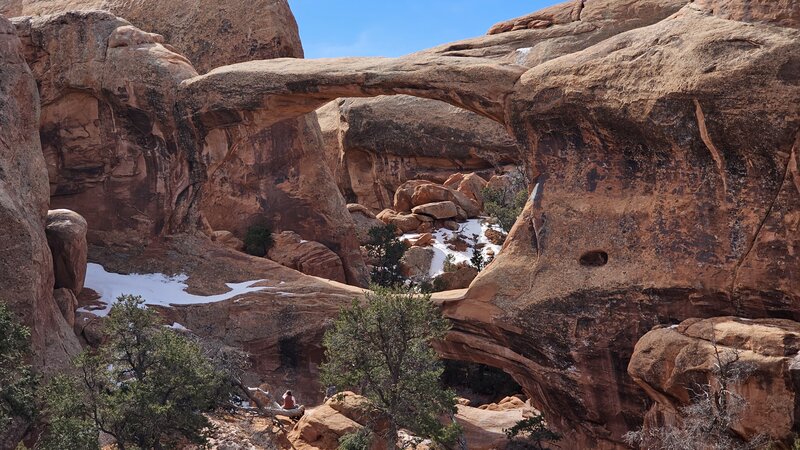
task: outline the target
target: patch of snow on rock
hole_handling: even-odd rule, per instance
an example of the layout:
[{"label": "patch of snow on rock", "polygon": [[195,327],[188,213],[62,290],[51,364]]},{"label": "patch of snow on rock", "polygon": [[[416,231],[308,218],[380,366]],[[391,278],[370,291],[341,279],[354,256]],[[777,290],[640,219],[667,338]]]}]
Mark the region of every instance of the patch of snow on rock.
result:
[{"label": "patch of snow on rock", "polygon": [[528,47],[524,48],[520,48],[515,51],[516,63],[516,64],[520,65],[524,65],[525,61],[527,57],[530,53],[532,49],[531,47]]},{"label": "patch of snow on rock", "polygon": [[222,294],[206,296],[191,294],[186,292],[188,275],[182,274],[171,277],[160,273],[144,274],[122,274],[107,272],[100,264],[88,263],[87,268],[85,286],[97,292],[100,296],[99,300],[105,304],[105,308],[99,309],[80,308],[80,312],[89,312],[99,316],[106,316],[120,295],[128,295],[141,296],[145,301],[145,305],[157,305],[164,306],[212,303],[227,300],[240,295],[263,290],[265,287],[253,285],[267,280],[257,280],[238,283],[226,283],[229,291]]},{"label": "patch of snow on rock", "polygon": [[[432,261],[429,276],[434,277],[444,272],[444,263],[447,256],[453,254],[455,264],[466,261],[468,263],[473,255],[475,244],[485,244],[481,250],[486,260],[488,260],[487,254],[490,249],[494,252],[495,257],[499,254],[501,246],[490,243],[484,233],[488,229],[502,230],[497,224],[491,224],[485,219],[480,218],[478,219],[469,219],[465,223],[461,223],[459,231],[453,231],[443,228],[438,230],[433,233],[434,240],[431,247],[434,251],[434,255]],[[459,251],[449,248],[447,241],[456,235],[461,235],[468,247],[465,251]],[[401,240],[407,239],[412,240],[419,237],[420,233],[411,233],[400,236]],[[473,235],[477,235],[477,240],[473,239]]]}]

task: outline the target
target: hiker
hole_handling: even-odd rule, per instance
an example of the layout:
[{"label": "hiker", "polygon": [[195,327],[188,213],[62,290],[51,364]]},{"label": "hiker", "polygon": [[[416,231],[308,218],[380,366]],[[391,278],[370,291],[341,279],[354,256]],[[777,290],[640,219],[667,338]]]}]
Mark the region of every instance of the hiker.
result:
[{"label": "hiker", "polygon": [[283,404],[282,408],[286,410],[290,410],[295,408],[296,407],[295,400],[290,390],[287,390],[283,396]]}]

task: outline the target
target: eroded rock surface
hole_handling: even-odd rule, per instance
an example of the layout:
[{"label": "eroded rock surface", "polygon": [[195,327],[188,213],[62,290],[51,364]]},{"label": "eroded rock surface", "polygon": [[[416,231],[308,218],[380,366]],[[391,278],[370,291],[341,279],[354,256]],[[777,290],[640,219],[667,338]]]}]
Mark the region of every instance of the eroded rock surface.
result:
[{"label": "eroded rock surface", "polygon": [[48,210],[45,230],[49,247],[53,257],[53,267],[55,278],[55,289],[66,288],[72,291],[74,295],[79,295],[83,287],[86,273],[88,250],[86,236],[88,226],[84,218],[71,210]]},{"label": "eroded rock surface", "polygon": [[393,194],[401,184],[408,180],[422,179],[443,183],[452,173],[478,171],[488,177],[508,165],[519,164],[523,158],[515,142],[501,125],[478,114],[437,101],[402,95],[365,99],[339,99],[317,110],[323,134],[327,157],[338,184],[348,200],[360,203],[376,211],[391,207]]},{"label": "eroded rock surface", "polygon": [[346,279],[341,259],[332,251],[318,242],[305,240],[295,232],[289,231],[273,234],[274,245],[268,250],[268,257],[278,263],[306,274],[345,283]]},{"label": "eroded rock surface", "polygon": [[[259,110],[269,106],[271,115],[299,114],[335,96],[406,93],[448,101],[505,123],[522,147],[535,178],[532,197],[495,262],[474,281],[465,297],[444,302],[444,310],[457,324],[442,350],[452,358],[468,358],[500,367],[513,374],[556,429],[571,430],[575,446],[619,447],[621,435],[643,421],[642,393],[624,371],[636,341],[655,324],[697,316],[735,313],[746,316],[795,315],[798,294],[798,195],[796,146],[800,89],[794,68],[800,56],[800,38],[796,29],[720,19],[689,5],[681,10],[673,3],[633,2],[641,15],[616,26],[604,18],[605,33],[658,22],[597,42],[598,33],[570,37],[579,51],[536,65],[512,82],[520,67],[475,58],[477,47],[442,50],[437,59],[429,52],[400,59],[348,59],[296,64],[284,61],[233,66],[187,83],[184,95],[205,91],[206,99],[192,106],[199,120],[217,121],[212,114],[235,109],[244,97],[210,97],[235,79],[250,85],[248,100]],[[582,14],[621,14],[630,2],[603,12],[588,1]],[[411,61],[421,64],[419,72],[399,70]],[[490,72],[494,81],[489,90],[479,82]],[[421,74],[427,75],[427,85],[410,83]],[[277,107],[294,96],[294,104]]]},{"label": "eroded rock surface", "polygon": [[321,137],[313,115],[279,121],[249,121],[236,127],[194,127],[176,105],[176,93],[181,82],[198,74],[186,58],[165,47],[163,36],[139,30],[126,21],[103,11],[78,11],[50,17],[17,19],[16,24],[25,44],[25,54],[39,82],[43,108],[41,127],[42,144],[48,162],[53,207],[73,209],[85,217],[90,225],[89,240],[95,244],[144,247],[152,239],[169,233],[210,228],[229,231],[241,239],[250,225],[266,222],[278,229],[292,228],[334,250],[343,260],[349,283],[366,284],[367,275],[354,232],[354,225],[324,161],[320,159]]},{"label": "eroded rock surface", "polygon": [[53,298],[54,275],[53,262],[45,233],[46,220],[49,202],[46,165],[42,154],[38,131],[39,101],[35,80],[22,56],[22,45],[11,22],[0,15],[0,224],[0,301],[7,303],[20,320],[31,329],[31,342],[34,353],[33,362],[36,368],[47,373],[54,373],[62,369],[79,350],[76,338],[61,313]]},{"label": "eroded rock surface", "polygon": [[296,23],[286,0],[229,1],[223,4],[198,0],[159,1],[149,0],[14,0],[0,4],[0,13],[9,17],[50,15],[79,10],[104,10],[129,21],[138,28],[162,35],[180,53],[187,56],[202,73],[215,67],[249,60],[282,57],[303,57]]},{"label": "eroded rock surface", "polygon": [[25,55],[39,84],[42,109],[40,132],[49,175],[52,207],[70,209],[85,217],[89,225],[89,242],[107,245],[143,245],[151,238],[184,221],[185,214],[176,213],[178,199],[192,182],[186,153],[179,150],[177,125],[172,115],[179,81],[198,75],[187,59],[165,48],[160,36],[138,30],[124,20],[103,11],[70,13],[48,18],[23,18],[15,22],[25,45]]},{"label": "eroded rock surface", "polygon": [[630,375],[648,394],[655,403],[646,415],[645,428],[676,424],[680,419],[679,408],[690,404],[699,385],[716,384],[719,376],[715,371],[720,362],[731,370],[746,374],[745,378],[731,385],[732,390],[743,397],[748,404],[733,429],[738,435],[750,439],[762,433],[767,434],[771,440],[791,444],[797,424],[798,386],[797,382],[798,356],[800,349],[800,323],[783,319],[767,319],[751,320],[732,317],[718,317],[707,319],[689,319],[678,325],[658,328],[645,334],[637,343],[628,368]]}]

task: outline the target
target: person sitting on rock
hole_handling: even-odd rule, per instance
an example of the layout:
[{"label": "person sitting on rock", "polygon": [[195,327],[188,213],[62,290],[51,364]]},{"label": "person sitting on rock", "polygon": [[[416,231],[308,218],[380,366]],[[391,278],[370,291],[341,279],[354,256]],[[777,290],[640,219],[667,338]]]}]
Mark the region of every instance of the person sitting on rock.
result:
[{"label": "person sitting on rock", "polygon": [[295,400],[290,390],[287,390],[283,396],[283,404],[282,408],[288,410],[294,409],[296,406]]}]

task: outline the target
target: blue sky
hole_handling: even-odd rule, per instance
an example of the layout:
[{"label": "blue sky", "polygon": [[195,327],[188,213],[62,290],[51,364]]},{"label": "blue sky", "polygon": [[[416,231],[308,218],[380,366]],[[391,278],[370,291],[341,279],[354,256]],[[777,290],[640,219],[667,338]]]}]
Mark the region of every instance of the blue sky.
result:
[{"label": "blue sky", "polygon": [[564,0],[289,0],[299,26],[306,57],[312,58],[348,56],[398,56],[456,40],[483,35],[492,24],[523,15]]}]

